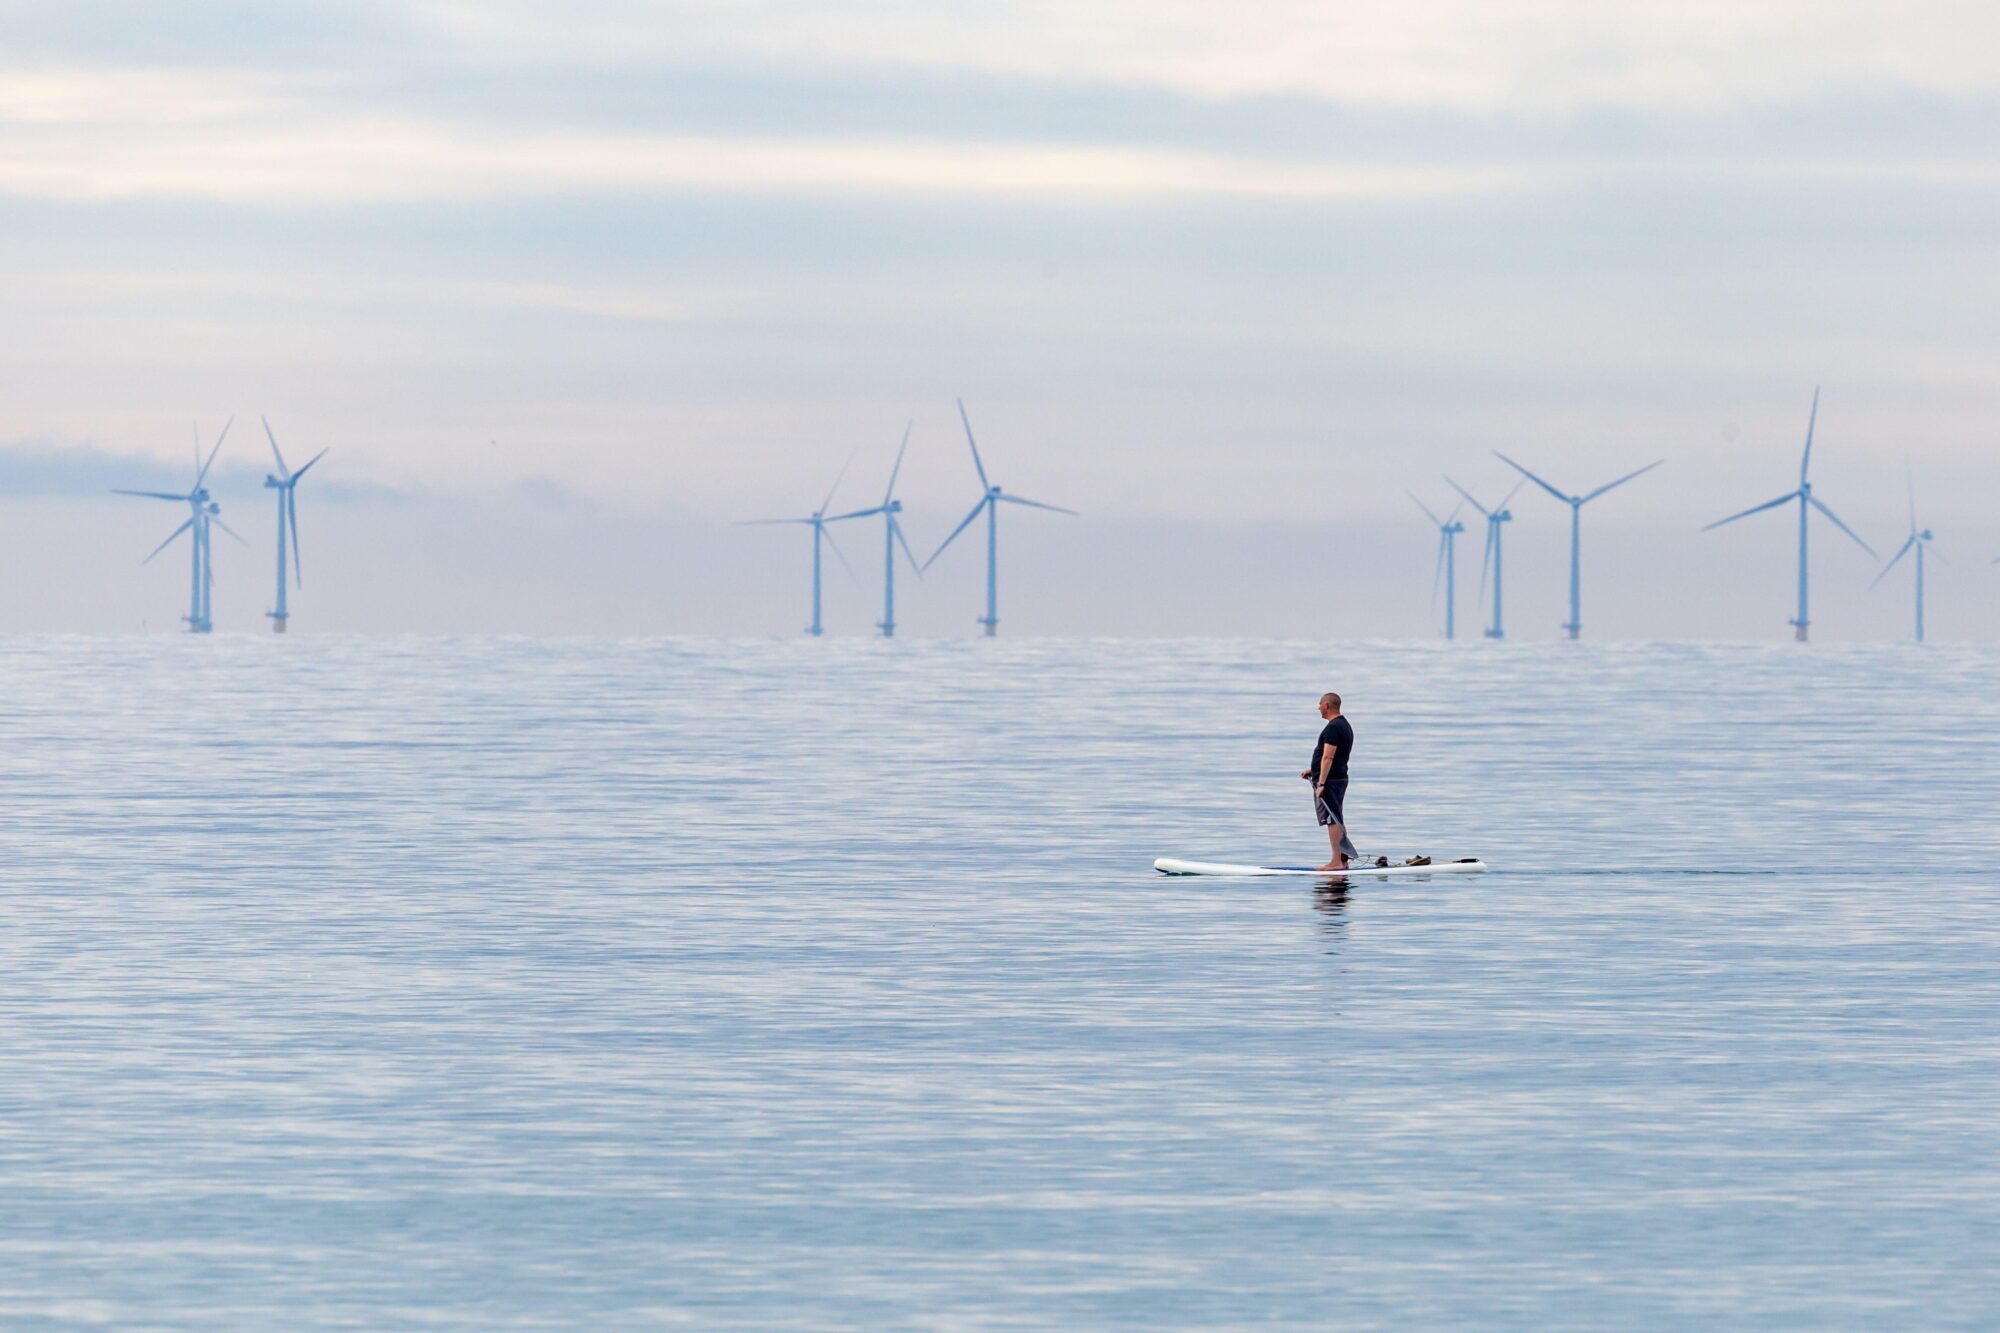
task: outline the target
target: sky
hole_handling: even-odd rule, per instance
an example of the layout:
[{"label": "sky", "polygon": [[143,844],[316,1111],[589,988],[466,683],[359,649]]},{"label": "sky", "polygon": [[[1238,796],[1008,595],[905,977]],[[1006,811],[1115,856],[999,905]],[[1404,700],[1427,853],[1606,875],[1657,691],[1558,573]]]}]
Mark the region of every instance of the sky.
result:
[{"label": "sky", "polygon": [[[292,463],[331,450],[299,492],[304,573],[292,630],[789,635],[809,618],[810,534],[737,521],[811,513],[846,465],[835,509],[878,503],[905,427],[907,530],[926,557],[979,497],[954,400],[963,396],[994,482],[1079,516],[1008,509],[1002,529],[1002,634],[1433,637],[1436,534],[1405,492],[1448,509],[1447,472],[1489,504],[1515,482],[1496,449],[1576,492],[1661,458],[1666,464],[1584,510],[1587,637],[1787,639],[1797,530],[1782,512],[1703,534],[1701,525],[1792,488],[1816,385],[1815,490],[1884,558],[1908,535],[1907,476],[1942,559],[1928,570],[1933,638],[2000,639],[2000,10],[1982,3],[1762,0],[1645,5],[1585,0],[1148,3],[669,2],[0,3],[0,563],[0,631],[170,631],[186,606],[186,552],[140,561],[182,518],[173,506],[104,492],[178,485],[233,413],[214,479],[224,518],[249,544],[217,539],[216,628],[264,633],[275,580],[265,416]],[[1567,508],[1531,486],[1514,496],[1504,555],[1509,635],[1553,639],[1566,615]],[[1813,533],[1815,635],[1876,640],[1909,633],[1910,584],[1822,523]],[[899,571],[898,619],[910,635],[977,634],[984,554],[971,533],[917,580]],[[882,529],[856,520],[829,561],[828,629],[864,635],[881,616]],[[1459,630],[1477,635],[1480,531],[1461,543]]]}]

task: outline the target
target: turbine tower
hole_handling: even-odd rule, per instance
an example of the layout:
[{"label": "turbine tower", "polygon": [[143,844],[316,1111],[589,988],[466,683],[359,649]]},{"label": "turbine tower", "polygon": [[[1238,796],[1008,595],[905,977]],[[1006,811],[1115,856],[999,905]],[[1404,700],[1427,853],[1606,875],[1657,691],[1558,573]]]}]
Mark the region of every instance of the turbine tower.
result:
[{"label": "turbine tower", "polygon": [[1925,642],[1924,596],[1926,547],[1934,539],[1931,530],[1918,528],[1915,514],[1913,481],[1906,460],[1906,482],[1909,492],[1909,508],[1910,530],[1908,539],[1883,568],[1871,586],[1871,590],[1880,584],[1894,566],[1906,555],[1914,551],[1915,585],[1915,619],[1914,640],[1919,643]]},{"label": "turbine tower", "polygon": [[233,422],[233,415],[220,433],[206,460],[202,458],[197,425],[194,456],[196,467],[195,478],[189,492],[182,494],[122,489],[114,489],[113,493],[186,503],[191,515],[140,563],[147,564],[187,531],[191,536],[191,576],[189,613],[183,618],[191,633],[204,634],[212,632],[211,599],[213,579],[210,556],[211,526],[218,527],[243,544],[243,539],[219,519],[219,508],[205,487],[205,478]]},{"label": "turbine tower", "polygon": [[1004,502],[1075,516],[1075,511],[1005,493],[1000,486],[990,484],[961,398],[958,408],[983,492],[982,497],[972,510],[922,565],[926,570],[952,542],[984,512],[987,519],[987,544],[986,615],[977,622],[984,626],[987,638],[997,635],[997,520],[998,504]]},{"label": "turbine tower", "polygon": [[267,474],[264,485],[277,491],[278,520],[277,537],[277,590],[276,609],[266,615],[272,620],[274,633],[286,633],[288,619],[287,598],[287,534],[290,534],[292,575],[302,588],[302,561],[299,556],[295,491],[296,484],[327,451],[323,449],[296,472],[288,470],[267,419],[260,418],[274,455],[278,470],[276,475]]},{"label": "turbine tower", "polygon": [[1437,598],[1440,576],[1443,581],[1446,603],[1444,636],[1449,642],[1455,638],[1455,537],[1465,531],[1464,525],[1456,519],[1462,504],[1454,508],[1449,517],[1442,521],[1412,492],[1406,492],[1439,530],[1440,538],[1437,567],[1434,573],[1433,608]]},{"label": "turbine tower", "polygon": [[1487,530],[1482,560],[1481,593],[1485,591],[1487,575],[1490,569],[1493,588],[1491,622],[1484,632],[1485,637],[1497,640],[1505,638],[1502,611],[1502,525],[1514,519],[1507,505],[1525,482],[1518,482],[1494,510],[1488,510],[1448,476],[1444,479],[1486,518]]},{"label": "turbine tower", "polygon": [[916,561],[903,533],[898,517],[903,508],[902,502],[894,497],[894,489],[907,448],[913,421],[906,428],[882,503],[877,506],[840,515],[822,521],[829,523],[880,515],[885,519],[884,616],[877,626],[884,638],[894,637],[895,628],[894,603],[895,575],[895,552],[900,545],[914,572],[921,578],[923,569]]},{"label": "turbine tower", "polygon": [[1666,460],[1659,460],[1580,496],[1572,496],[1561,491],[1510,458],[1495,450],[1495,456],[1571,508],[1569,587],[1569,619],[1563,626],[1571,640],[1580,638],[1580,514],[1582,506],[1590,501],[1660,465]]},{"label": "turbine tower", "polygon": [[1807,642],[1810,622],[1808,592],[1808,518],[1810,509],[1816,509],[1873,557],[1880,559],[1876,552],[1814,495],[1808,477],[1819,390],[1815,388],[1797,488],[1781,496],[1705,526],[1702,531],[1709,531],[1750,515],[1781,506],[1796,500],[1798,504],[1798,596],[1796,617],[1789,622],[1795,627],[1796,642]]},{"label": "turbine tower", "polygon": [[831,549],[852,578],[854,572],[827,529],[827,523],[834,521],[826,517],[826,510],[852,462],[852,454],[847,463],[843,465],[821,506],[808,517],[749,521],[736,524],[742,526],[805,524],[813,527],[813,543],[812,620],[806,632],[817,638],[823,634],[822,615],[822,542]]}]

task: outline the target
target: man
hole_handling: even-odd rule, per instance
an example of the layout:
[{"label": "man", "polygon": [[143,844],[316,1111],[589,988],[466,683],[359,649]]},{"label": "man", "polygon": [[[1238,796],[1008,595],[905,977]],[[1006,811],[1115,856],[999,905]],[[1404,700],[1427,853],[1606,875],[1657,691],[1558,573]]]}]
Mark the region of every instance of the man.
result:
[{"label": "man", "polygon": [[1345,828],[1343,806],[1349,775],[1348,766],[1354,739],[1353,727],[1341,714],[1341,700],[1339,694],[1328,692],[1319,699],[1319,714],[1326,722],[1315,746],[1311,767],[1299,775],[1314,784],[1315,806],[1318,822],[1328,830],[1331,852],[1330,863],[1318,868],[1323,871],[1340,871],[1348,868],[1348,859],[1357,854]]}]

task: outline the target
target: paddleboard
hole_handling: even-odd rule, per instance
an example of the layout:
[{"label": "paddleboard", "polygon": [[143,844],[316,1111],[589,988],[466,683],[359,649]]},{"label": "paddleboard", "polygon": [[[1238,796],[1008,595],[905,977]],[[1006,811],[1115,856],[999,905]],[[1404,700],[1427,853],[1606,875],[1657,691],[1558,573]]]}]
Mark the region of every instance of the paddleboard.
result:
[{"label": "paddleboard", "polygon": [[1421,865],[1395,864],[1383,867],[1359,863],[1344,871],[1325,871],[1308,867],[1272,867],[1188,861],[1163,857],[1154,862],[1155,869],[1163,874],[1191,876],[1250,877],[1290,876],[1326,878],[1377,877],[1485,872],[1487,865],[1475,859],[1439,862]]}]

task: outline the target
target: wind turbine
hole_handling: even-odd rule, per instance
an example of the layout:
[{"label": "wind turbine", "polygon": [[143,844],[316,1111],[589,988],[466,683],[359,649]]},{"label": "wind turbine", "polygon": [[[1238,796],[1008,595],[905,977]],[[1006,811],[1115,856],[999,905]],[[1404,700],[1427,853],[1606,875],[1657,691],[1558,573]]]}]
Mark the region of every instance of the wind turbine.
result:
[{"label": "wind turbine", "polygon": [[1702,531],[1709,531],[1747,516],[1777,507],[1797,500],[1799,505],[1798,590],[1797,615],[1790,623],[1795,627],[1795,641],[1807,642],[1810,620],[1808,610],[1808,512],[1816,508],[1842,532],[1853,540],[1872,556],[1879,559],[1878,554],[1813,494],[1808,475],[1819,390],[1815,387],[1797,490],[1705,526]]},{"label": "wind turbine", "polygon": [[210,556],[210,526],[218,527],[243,544],[243,538],[219,519],[219,508],[205,487],[205,478],[233,422],[233,415],[222,430],[204,462],[201,456],[198,425],[195,443],[195,480],[188,493],[180,494],[114,488],[113,493],[187,503],[191,515],[141,562],[146,565],[185,532],[191,533],[191,580],[189,613],[183,618],[191,633],[205,634],[212,632],[211,601],[213,577]]},{"label": "wind turbine", "polygon": [[1906,555],[1915,551],[1915,641],[1921,643],[1925,641],[1924,599],[1926,546],[1933,540],[1933,533],[1927,529],[1919,530],[1916,519],[1913,482],[1906,459],[1906,482],[1909,493],[1910,534],[1907,540],[1883,568],[1871,586],[1871,590],[1880,584],[1894,566]]},{"label": "wind turbine", "polygon": [[1455,638],[1455,538],[1466,529],[1456,516],[1463,505],[1455,507],[1450,516],[1442,521],[1412,492],[1406,492],[1437,528],[1441,534],[1437,567],[1434,573],[1433,606],[1436,600],[1440,575],[1445,589],[1446,607],[1444,636],[1449,642]]},{"label": "wind turbine", "polygon": [[962,400],[958,407],[983,491],[981,500],[923,564],[926,570],[952,542],[984,512],[987,518],[987,591],[986,614],[978,623],[983,624],[987,638],[997,634],[997,520],[998,504],[1004,502],[1075,516],[1075,511],[1005,493],[1000,486],[991,484],[983,466]]},{"label": "wind turbine", "polygon": [[287,532],[291,539],[292,575],[302,588],[302,561],[299,556],[295,491],[296,484],[327,451],[323,449],[294,473],[288,470],[267,420],[260,417],[279,469],[276,475],[267,474],[264,486],[278,491],[277,566],[277,598],[275,611],[266,613],[272,619],[274,633],[285,633],[287,626]]},{"label": "wind turbine", "polygon": [[1491,623],[1484,632],[1485,637],[1497,640],[1504,638],[1502,611],[1502,525],[1513,520],[1513,514],[1505,507],[1525,482],[1518,482],[1494,510],[1488,510],[1448,476],[1444,479],[1487,519],[1487,529],[1482,562],[1481,591],[1483,595],[1489,568],[1491,573],[1493,590]]},{"label": "wind turbine", "polygon": [[1572,511],[1570,543],[1569,594],[1569,621],[1563,625],[1572,641],[1580,638],[1580,514],[1582,506],[1590,501],[1660,465],[1666,460],[1659,460],[1580,496],[1567,495],[1510,458],[1496,451],[1494,455],[1559,500],[1569,505]]},{"label": "wind turbine", "polygon": [[894,606],[894,590],[895,552],[900,545],[914,572],[921,578],[923,569],[916,561],[903,533],[898,517],[903,508],[902,502],[894,497],[894,489],[907,448],[913,421],[906,428],[883,501],[880,505],[824,519],[825,524],[881,514],[885,519],[884,618],[878,625],[884,638],[893,637],[895,629]]},{"label": "wind turbine", "polygon": [[826,517],[826,510],[852,462],[852,454],[847,463],[843,465],[821,506],[808,517],[749,521],[736,524],[741,526],[805,524],[813,528],[813,572],[812,621],[806,632],[815,637],[822,636],[822,541],[831,549],[852,577],[853,571],[827,529],[827,524],[832,521]]}]

